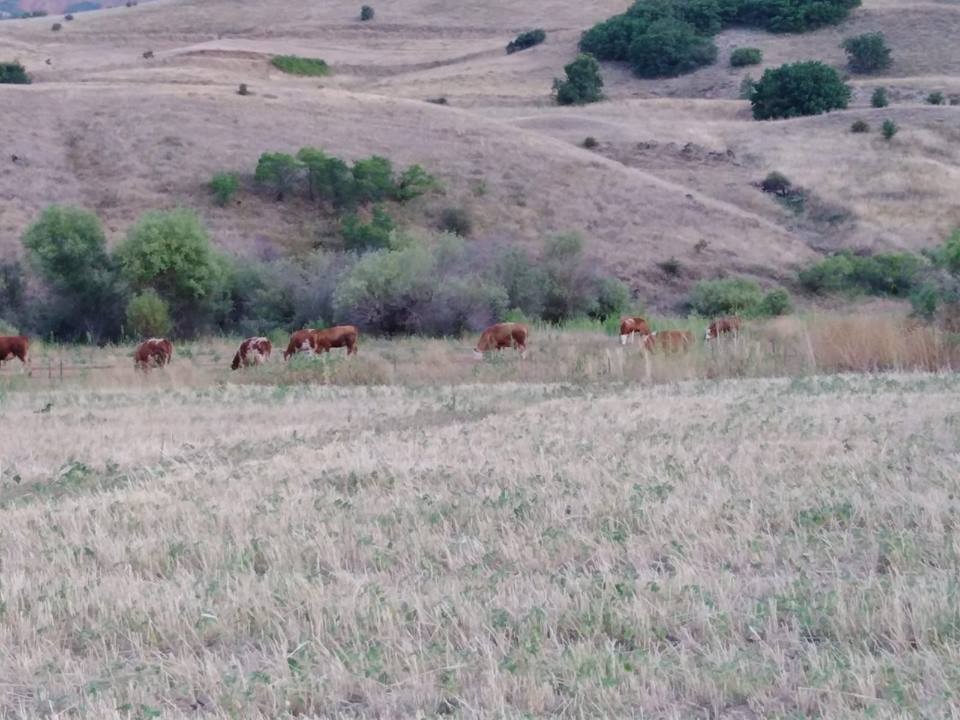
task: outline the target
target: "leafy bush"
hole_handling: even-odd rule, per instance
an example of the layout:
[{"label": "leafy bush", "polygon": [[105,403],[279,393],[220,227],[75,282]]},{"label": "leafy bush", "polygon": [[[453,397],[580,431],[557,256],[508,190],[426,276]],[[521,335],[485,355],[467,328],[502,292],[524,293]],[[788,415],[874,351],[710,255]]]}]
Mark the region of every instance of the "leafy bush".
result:
[{"label": "leafy bush", "polygon": [[636,36],[630,46],[628,53],[630,63],[633,70],[638,76],[647,78],[662,77],[671,77],[693,71],[702,66],[711,64],[716,61],[717,50],[711,39],[697,33],[696,29],[689,23],[669,18],[665,18],[650,24],[646,31]]},{"label": "leafy bush", "polygon": [[899,128],[895,122],[889,119],[887,119],[882,123],[881,130],[884,139],[889,141],[899,132]]},{"label": "leafy bush", "polygon": [[763,302],[763,292],[757,283],[746,279],[732,278],[728,279],[701,281],[693,288],[689,303],[693,311],[705,317],[733,314],[753,315]]},{"label": "leafy bush", "polygon": [[360,20],[365,22],[373,19],[375,15],[375,11],[371,6],[367,5],[362,5],[360,15]]},{"label": "leafy bush", "polygon": [[256,182],[271,189],[278,201],[282,201],[286,195],[294,189],[303,167],[301,163],[291,155],[283,153],[263,153],[259,159],[254,178]]},{"label": "leafy bush", "polygon": [[140,291],[152,288],[169,306],[176,321],[176,329],[182,334],[189,334],[214,322],[218,313],[223,312],[228,278],[228,265],[212,246],[206,231],[194,212],[187,210],[147,212],[129,231],[127,237],[116,250],[123,275],[134,289]]},{"label": "leafy bush", "polygon": [[743,78],[739,87],[738,95],[740,99],[749,100],[754,92],[757,82],[750,74],[746,74]]},{"label": "leafy bush", "polygon": [[468,210],[464,207],[448,207],[442,211],[439,225],[441,230],[463,237],[468,237],[472,234],[473,226],[472,218]]},{"label": "leafy bush", "polygon": [[579,46],[582,53],[589,54],[600,60],[615,61],[627,61],[629,57],[629,50],[635,38],[647,29],[649,23],[638,18],[620,14],[594,26],[582,35]]},{"label": "leafy bush", "polygon": [[777,288],[766,293],[763,297],[759,305],[756,310],[756,315],[767,317],[775,317],[785,315],[791,312],[792,308],[792,302],[789,294],[784,288]]},{"label": "leafy bush", "polygon": [[791,181],[786,176],[779,172],[773,171],[768,174],[761,183],[761,189],[766,193],[781,195],[786,195],[790,190],[792,186]]},{"label": "leafy bush", "polygon": [[881,108],[889,106],[889,101],[887,91],[885,87],[877,87],[872,94],[871,99],[871,105],[875,108]]},{"label": "leafy bush", "polygon": [[846,19],[852,9],[860,6],[862,0],[724,0],[725,14],[729,23],[765,29],[774,32],[805,32],[841,22]]},{"label": "leafy bush", "polygon": [[520,34],[506,46],[507,55],[520,51],[533,47],[544,42],[546,38],[546,32],[542,29],[534,29],[536,30],[527,31]]},{"label": "leafy bush", "polygon": [[348,215],[342,222],[341,229],[345,245],[348,250],[364,252],[370,250],[386,248],[390,245],[391,234],[395,231],[396,225],[388,213],[378,205],[373,207],[371,220],[367,223],[360,222],[356,215]]},{"label": "leafy bush", "polygon": [[933,105],[941,105],[945,104],[945,98],[943,93],[939,91],[934,91],[929,94],[926,99],[926,103]]},{"label": "leafy bush", "polygon": [[147,289],[132,297],[126,306],[126,326],[128,333],[135,337],[155,337],[168,335],[172,328],[172,322],[169,315],[169,308],[162,298],[152,289]]},{"label": "leafy bush", "polygon": [[122,306],[123,287],[119,280],[116,264],[107,253],[104,233],[97,216],[71,207],[49,207],[21,238],[30,263],[44,282],[51,296],[40,323],[45,331],[65,339],[79,339],[85,336],[96,341],[115,338],[119,331],[119,318],[114,309]]},{"label": "leafy bush", "polygon": [[740,67],[759,64],[762,62],[762,52],[759,48],[747,47],[742,48],[737,48],[731,53],[730,60],[731,67]]},{"label": "leafy bush", "polygon": [[293,55],[274,56],[271,60],[272,65],[283,72],[296,75],[316,77],[329,75],[330,71],[328,64],[323,59],[310,58],[306,58]]},{"label": "leafy bush", "polygon": [[751,100],[754,118],[760,120],[813,115],[847,107],[851,96],[851,90],[834,69],[820,62],[811,61],[784,65],[778,68],[766,70],[751,96]]},{"label": "leafy bush", "polygon": [[12,62],[8,62],[0,63],[0,84],[30,84],[31,80],[23,65],[16,61]]},{"label": "leafy bush", "polygon": [[353,206],[358,201],[354,178],[347,164],[341,159],[327,155],[324,151],[314,148],[302,148],[297,155],[297,159],[306,170],[308,190],[311,199],[328,201],[337,209]]},{"label": "leafy bush", "polygon": [[584,148],[588,149],[592,149],[598,147],[599,143],[596,138],[592,136],[587,136],[584,140],[582,144]]},{"label": "leafy bush", "polygon": [[239,188],[239,181],[236,173],[225,172],[221,172],[214,175],[210,182],[209,186],[214,198],[215,203],[222,208],[227,206]]},{"label": "leafy bush", "polygon": [[379,202],[393,195],[394,191],[393,170],[391,160],[380,156],[373,156],[355,162],[351,170],[354,182],[354,193],[358,202]]},{"label": "leafy bush", "polygon": [[884,35],[878,32],[863,34],[845,39],[840,46],[847,52],[849,68],[858,73],[877,73],[887,68],[892,64],[891,50],[887,47]]},{"label": "leafy bush", "polygon": [[554,90],[558,104],[564,105],[583,104],[599,101],[602,97],[603,80],[600,74],[600,68],[595,58],[586,54],[580,54],[573,62],[565,66],[566,80],[554,79]]},{"label": "leafy bush", "polygon": [[887,253],[870,256],[860,256],[844,251],[824,259],[799,272],[798,278],[802,286],[812,292],[820,294],[833,293],[862,293],[905,297],[913,290],[924,263],[918,256],[910,253]]},{"label": "leafy bush", "polygon": [[436,178],[428,173],[419,165],[415,164],[407,168],[399,177],[393,190],[393,198],[400,202],[405,202],[421,196],[439,186]]},{"label": "leafy bush", "polygon": [[870,132],[870,126],[865,120],[859,119],[852,123],[850,130],[853,133],[861,134]]}]

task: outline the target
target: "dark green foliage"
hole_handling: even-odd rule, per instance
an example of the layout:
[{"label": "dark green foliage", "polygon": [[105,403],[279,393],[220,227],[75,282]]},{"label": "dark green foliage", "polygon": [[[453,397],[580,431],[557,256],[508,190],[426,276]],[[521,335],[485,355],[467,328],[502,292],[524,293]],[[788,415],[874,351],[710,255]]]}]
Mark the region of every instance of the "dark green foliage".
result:
[{"label": "dark green foliage", "polygon": [[889,101],[887,91],[885,87],[877,87],[872,94],[871,99],[871,105],[875,108],[881,108],[889,106]]},{"label": "dark green foliage", "polygon": [[960,275],[960,230],[956,230],[951,235],[944,243],[938,257],[938,262],[944,266],[948,271],[956,275]]},{"label": "dark green foliage", "polygon": [[740,99],[749,100],[753,93],[757,83],[755,79],[750,74],[746,74],[743,78],[740,85],[738,94]]},{"label": "dark green foliage", "polygon": [[130,299],[126,308],[126,332],[132,337],[161,337],[167,335],[173,327],[167,304],[153,289],[148,288]]},{"label": "dark green foliage", "polygon": [[859,119],[853,122],[850,129],[852,133],[858,134],[869,133],[870,131],[870,126],[865,120]]},{"label": "dark green foliage", "polygon": [[777,288],[766,293],[755,311],[757,315],[764,317],[775,317],[785,315],[791,312],[792,308],[792,301],[788,292],[782,288]]},{"label": "dark green foliage", "polygon": [[635,38],[647,29],[650,23],[627,15],[613,17],[596,25],[582,35],[580,43],[581,52],[589,54],[600,60],[611,61],[627,61],[629,57],[629,50]]},{"label": "dark green foliage", "polygon": [[107,252],[104,233],[97,217],[82,210],[66,207],[51,207],[44,211],[36,222],[28,228],[22,239],[30,263],[45,284],[50,295],[50,302],[41,321],[43,330],[65,339],[91,339],[95,341],[115,338],[119,330],[118,308],[122,308],[123,286],[119,279],[116,264]]},{"label": "dark green foliage", "polygon": [[229,203],[239,188],[239,181],[236,173],[221,172],[214,175],[209,186],[215,202],[219,207],[226,207]]},{"label": "dark green foliage", "polygon": [[472,234],[473,224],[472,218],[470,213],[465,207],[448,207],[442,211],[439,225],[441,230],[463,237],[468,237]]},{"label": "dark green foliage", "polygon": [[396,228],[394,221],[382,207],[378,205],[373,207],[371,220],[367,223],[361,222],[356,215],[350,215],[344,218],[341,227],[345,248],[349,250],[362,252],[371,250],[387,248],[390,244],[391,235]]},{"label": "dark green foliage", "polygon": [[926,268],[921,279],[917,280],[910,296],[915,314],[928,319],[938,319],[949,332],[960,332],[960,229],[954,233],[938,248],[928,254],[934,265]]},{"label": "dark green foliage", "polygon": [[733,67],[740,67],[759,64],[762,62],[762,52],[759,48],[746,47],[742,48],[737,48],[730,54],[730,65]]},{"label": "dark green foliage", "polygon": [[759,120],[814,115],[847,107],[851,96],[851,90],[834,69],[820,62],[812,61],[784,65],[778,68],[766,70],[750,96],[754,118]]},{"label": "dark green foliage", "polygon": [[365,22],[373,19],[375,15],[375,11],[371,6],[367,5],[362,5],[360,15],[360,20]]},{"label": "dark green foliage", "polygon": [[682,270],[682,266],[679,260],[676,257],[672,257],[664,261],[657,263],[657,267],[661,269],[668,277],[679,277]]},{"label": "dark green foliage", "polygon": [[843,292],[906,297],[914,288],[924,262],[920,257],[911,253],[887,253],[868,256],[861,256],[845,251],[824,259],[799,272],[798,279],[807,290],[819,294]]},{"label": "dark green foliage", "polygon": [[577,105],[595,102],[601,99],[603,83],[599,66],[595,58],[586,54],[580,54],[573,62],[565,66],[566,80],[555,79],[554,86],[557,102],[562,105]]},{"label": "dark green foliage", "polygon": [[652,22],[645,32],[635,37],[629,49],[629,59],[632,69],[638,76],[648,78],[677,76],[715,62],[718,50],[709,37],[698,34],[694,26],[686,22],[670,18]]},{"label": "dark green foliage", "polygon": [[792,304],[789,294],[783,288],[777,288],[765,293],[756,282],[741,278],[730,278],[726,279],[702,281],[694,287],[689,302],[692,311],[706,317],[714,317],[724,315],[741,315],[749,317],[765,317],[785,314],[790,311]]},{"label": "dark green foliage", "polygon": [[583,143],[583,147],[587,149],[591,149],[595,148],[600,144],[594,136],[589,136],[584,139]]},{"label": "dark green foliage", "polygon": [[860,6],[862,0],[725,0],[723,4],[732,16],[728,15],[727,21],[732,24],[761,28],[773,32],[804,32],[844,21],[852,9]]},{"label": "dark green foliage", "polygon": [[302,148],[297,155],[297,159],[305,169],[309,196],[311,200],[323,200],[329,202],[336,208],[351,207],[356,201],[355,182],[349,168],[345,162],[338,158],[327,155],[324,151],[314,148]]},{"label": "dark green foliage", "polygon": [[26,71],[23,65],[16,61],[12,62],[6,62],[0,63],[0,84],[29,84],[31,80]]},{"label": "dark green foliage", "polygon": [[884,139],[889,141],[899,132],[899,128],[895,122],[889,119],[887,119],[882,123],[881,130]]},{"label": "dark green foliage", "polygon": [[891,50],[887,47],[884,35],[878,32],[874,32],[847,38],[842,42],[841,47],[846,51],[850,68],[856,73],[877,73],[887,68],[892,64]]},{"label": "dark green foliage", "polygon": [[248,87],[246,83],[240,83],[238,89],[237,94],[243,96],[248,96],[250,93]]},{"label": "dark green foliage", "polygon": [[768,174],[761,183],[761,189],[766,193],[781,195],[786,195],[791,189],[792,183],[786,176],[781,173],[775,171]]},{"label": "dark green foliage", "polygon": [[254,178],[256,182],[270,189],[278,201],[282,201],[286,195],[294,189],[303,167],[293,156],[283,153],[263,153],[259,159]]},{"label": "dark green foliage", "polygon": [[546,32],[542,29],[534,29],[536,30],[527,31],[519,35],[507,45],[506,50],[507,54],[511,54],[515,52],[524,50],[535,46],[544,42],[546,38]]},{"label": "dark green foliage", "polygon": [[307,58],[291,55],[284,55],[282,56],[276,56],[271,59],[271,64],[278,69],[286,73],[295,75],[316,77],[329,75],[330,71],[328,64],[323,59]]},{"label": "dark green foliage", "polygon": [[373,156],[369,158],[361,160],[354,163],[352,170],[355,197],[358,202],[379,202],[391,196],[394,191],[393,170],[391,160],[380,156]]},{"label": "dark green foliage", "polygon": [[933,105],[941,105],[945,104],[945,98],[943,93],[939,91],[934,91],[929,94],[926,99],[926,103]]},{"label": "dark green foliage", "polygon": [[[17,261],[1,261],[0,267],[0,316],[3,320],[20,324],[27,320],[25,316],[26,306],[26,281],[23,266]],[[2,334],[19,334],[5,331]]]},{"label": "dark green foliage", "polygon": [[398,178],[393,189],[393,198],[400,202],[405,202],[421,196],[438,186],[437,180],[420,166],[415,164],[407,168]]}]

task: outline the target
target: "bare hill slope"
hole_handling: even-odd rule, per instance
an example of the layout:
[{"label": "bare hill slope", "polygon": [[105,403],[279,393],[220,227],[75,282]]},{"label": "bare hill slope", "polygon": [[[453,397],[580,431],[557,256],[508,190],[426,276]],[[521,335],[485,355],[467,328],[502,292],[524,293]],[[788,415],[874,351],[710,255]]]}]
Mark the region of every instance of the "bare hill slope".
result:
[{"label": "bare hill slope", "polygon": [[[52,34],[49,18],[0,24],[0,58],[20,58],[36,78],[32,87],[0,87],[0,252],[16,252],[21,232],[40,209],[53,202],[78,204],[98,210],[115,238],[145,209],[185,204],[201,211],[220,244],[245,252],[275,244],[291,250],[334,241],[331,228],[309,208],[294,202],[276,204],[245,189],[236,208],[213,208],[204,184],[222,168],[250,173],[260,152],[316,145],[350,158],[380,152],[400,163],[422,163],[442,178],[446,190],[404,210],[406,223],[430,226],[443,206],[467,205],[476,217],[477,232],[533,243],[548,232],[582,231],[598,259],[646,293],[669,299],[698,277],[733,271],[774,277],[819,251],[837,247],[926,247],[958,224],[960,109],[924,104],[931,90],[960,94],[960,55],[952,47],[960,27],[960,5],[944,2],[902,3],[868,0],[844,26],[793,37],[733,29],[719,35],[720,61],[696,74],[665,81],[639,81],[617,66],[604,66],[608,101],[584,108],[557,108],[549,100],[550,81],[575,54],[578,34],[592,23],[627,7],[622,0],[581,4],[549,0],[526,3],[405,0],[378,7],[374,22],[359,23],[354,1],[261,3],[251,0],[161,0],[149,4],[85,14]],[[725,58],[734,46],[761,46],[769,65],[811,57],[842,66],[841,38],[870,30],[884,30],[896,57],[887,77],[853,78],[857,91],[853,107],[845,112],[784,122],[755,123],[736,92],[746,71],[729,69]],[[800,217],[759,192],[753,184],[773,169],[783,172],[815,195],[808,212]],[[271,54],[323,57],[335,68],[332,77],[307,79],[286,76],[268,65]],[[517,32],[537,25],[549,31],[546,44],[508,57],[502,48]],[[889,116],[903,128],[892,143],[847,131],[859,117],[876,126]],[[873,86],[887,84],[895,103],[882,111],[868,107]],[[680,281],[668,281],[656,264],[675,255],[684,266]],[[580,147],[588,134],[600,142],[593,152]],[[235,94],[240,82],[250,85],[252,97]],[[444,96],[447,106],[425,102]]]}]

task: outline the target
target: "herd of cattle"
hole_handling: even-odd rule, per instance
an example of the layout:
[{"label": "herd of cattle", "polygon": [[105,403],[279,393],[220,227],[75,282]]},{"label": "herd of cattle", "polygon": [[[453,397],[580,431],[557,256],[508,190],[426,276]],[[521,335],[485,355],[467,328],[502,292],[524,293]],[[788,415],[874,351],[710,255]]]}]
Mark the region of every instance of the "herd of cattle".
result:
[{"label": "herd of cattle", "polygon": [[[357,354],[359,331],[354,325],[345,325],[324,329],[305,329],[294,332],[283,355],[285,361],[298,352],[313,355],[329,352],[332,348],[346,348],[348,355]],[[645,319],[641,317],[622,318],[620,325],[620,344],[632,343],[638,335],[644,352],[684,352],[696,342],[691,331],[671,330],[652,331]],[[517,350],[521,358],[526,358],[529,330],[525,324],[506,322],[490,326],[482,333],[474,350],[474,356],[481,360],[485,352],[512,348]],[[167,338],[150,338],[139,344],[133,354],[135,368],[144,370],[169,364],[173,355],[173,345]],[[267,337],[251,337],[242,341],[231,363],[231,369],[260,365],[268,360],[272,352],[272,343]],[[29,338],[24,336],[0,336],[0,363],[17,357],[25,365],[29,365]],[[711,322],[705,333],[705,340],[710,341],[725,335],[737,335],[741,325],[739,317],[723,317]]]}]

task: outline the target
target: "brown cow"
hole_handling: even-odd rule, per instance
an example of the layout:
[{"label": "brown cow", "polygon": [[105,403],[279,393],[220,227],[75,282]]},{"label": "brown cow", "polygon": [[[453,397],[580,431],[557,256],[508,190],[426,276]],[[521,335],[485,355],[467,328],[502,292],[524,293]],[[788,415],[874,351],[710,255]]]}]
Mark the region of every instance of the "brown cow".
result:
[{"label": "brown cow", "polygon": [[495,350],[499,351],[511,347],[517,349],[522,359],[526,359],[526,342],[529,332],[527,326],[519,323],[507,322],[492,325],[482,333],[474,350],[475,359],[482,359],[484,352]]},{"label": "brown cow", "polygon": [[348,356],[357,353],[358,328],[351,325],[345,325],[319,330],[313,329],[299,330],[292,335],[287,349],[284,353],[284,360],[298,352],[304,352],[310,354],[329,352],[331,348],[346,347]]},{"label": "brown cow", "polygon": [[666,352],[683,352],[690,348],[694,343],[694,337],[693,333],[689,331],[669,330],[652,332],[644,337],[643,348],[645,352],[652,352],[658,350],[662,350]]},{"label": "brown cow", "polygon": [[642,317],[626,317],[621,319],[620,330],[620,340],[622,345],[627,344],[628,340],[632,344],[635,334],[640,334],[642,337],[648,335],[651,331],[647,321]]},{"label": "brown cow", "polygon": [[234,358],[231,365],[231,369],[236,370],[242,365],[245,367],[252,365],[258,365],[266,361],[270,357],[272,350],[272,343],[268,338],[262,337],[251,337],[242,341]]},{"label": "brown cow", "polygon": [[135,368],[147,371],[153,366],[162,367],[170,363],[173,353],[173,346],[171,342],[164,338],[151,338],[142,342],[136,349],[134,353],[135,364]]},{"label": "brown cow", "polygon": [[733,316],[719,318],[710,323],[706,331],[705,338],[708,341],[719,337],[728,334],[738,335],[741,325],[741,321],[739,317]]},{"label": "brown cow", "polygon": [[292,334],[286,350],[283,355],[285,361],[296,353],[302,351],[312,353],[313,349],[312,345],[310,341],[312,335],[318,331],[309,328],[296,331]]},{"label": "brown cow", "polygon": [[29,367],[29,338],[25,336],[0,336],[0,364],[15,357],[20,359],[24,366]]}]

